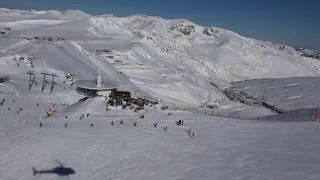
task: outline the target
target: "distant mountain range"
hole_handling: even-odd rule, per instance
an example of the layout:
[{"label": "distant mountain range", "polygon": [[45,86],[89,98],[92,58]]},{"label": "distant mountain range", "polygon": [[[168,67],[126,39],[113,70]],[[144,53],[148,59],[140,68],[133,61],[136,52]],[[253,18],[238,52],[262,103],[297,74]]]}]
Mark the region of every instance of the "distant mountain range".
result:
[{"label": "distant mountain range", "polygon": [[[203,27],[184,19],[166,19],[142,15],[136,15],[125,17],[116,17],[110,14],[96,16],[92,16],[78,10],[57,11],[13,10],[1,8],[0,13],[0,29],[10,27],[12,35],[3,36],[4,40],[0,42],[0,60],[12,73],[18,71],[15,66],[9,66],[9,62],[19,63],[20,56],[32,57],[46,61],[41,64],[34,63],[34,68],[39,71],[47,68],[76,75],[80,77],[94,77],[99,61],[102,65],[103,77],[124,88],[142,91],[168,102],[186,104],[207,104],[221,106],[229,103],[221,90],[232,82],[251,79],[268,78],[277,78],[303,76],[320,76],[320,69],[319,52],[311,50],[301,49],[297,50],[291,46],[253,39],[241,36],[234,32],[216,27]],[[12,58],[18,58],[14,62]],[[130,80],[134,85],[130,84]]]}]

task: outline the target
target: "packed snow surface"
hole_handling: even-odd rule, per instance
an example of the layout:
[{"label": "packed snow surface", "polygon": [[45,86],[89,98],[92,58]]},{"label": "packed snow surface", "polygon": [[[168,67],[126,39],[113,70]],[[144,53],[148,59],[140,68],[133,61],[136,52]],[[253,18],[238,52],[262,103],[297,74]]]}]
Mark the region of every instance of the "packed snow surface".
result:
[{"label": "packed snow surface", "polygon": [[[50,95],[43,93],[37,93],[37,95],[22,96],[15,99],[15,103],[10,99],[6,98],[6,102],[0,110],[2,115],[1,128],[0,179],[59,179],[58,174],[39,174],[33,175],[32,166],[37,170],[50,170],[59,166],[56,161],[61,163],[67,168],[72,168],[76,173],[69,176],[69,179],[188,179],[280,179],[316,179],[320,177],[317,167],[319,156],[317,152],[320,147],[319,123],[298,123],[257,121],[224,119],[220,118],[193,114],[188,112],[174,111],[170,116],[165,112],[149,108],[137,114],[132,111],[119,109],[114,109],[106,113],[100,110],[91,111],[93,105],[104,103],[99,99],[89,99],[77,105],[69,105],[67,111],[59,110],[66,108],[58,103],[65,103],[74,101],[75,97],[69,100],[65,99],[62,94]],[[46,107],[50,107],[50,99],[57,104],[57,114],[51,118],[43,119],[38,116],[45,113]],[[80,113],[91,113],[90,117],[79,120]],[[178,126],[173,122],[180,119],[184,120],[184,126]],[[191,127],[191,134],[195,133],[194,137],[190,138],[187,132]],[[15,111],[20,106],[24,108],[18,115]],[[142,114],[146,114],[144,119],[138,118]],[[125,120],[123,126],[119,123],[121,119]],[[43,127],[39,128],[39,121],[43,122]],[[58,97],[63,98],[58,101],[52,97]],[[36,102],[40,102],[40,106],[36,108]],[[70,115],[66,120],[63,115]],[[132,125],[137,120],[137,127]],[[152,126],[157,121],[157,127]],[[167,132],[162,128],[167,126]],[[8,112],[7,107],[13,108]],[[67,122],[67,129],[63,126]],[[110,125],[113,120],[115,125]],[[89,126],[93,123],[93,127]]]}]

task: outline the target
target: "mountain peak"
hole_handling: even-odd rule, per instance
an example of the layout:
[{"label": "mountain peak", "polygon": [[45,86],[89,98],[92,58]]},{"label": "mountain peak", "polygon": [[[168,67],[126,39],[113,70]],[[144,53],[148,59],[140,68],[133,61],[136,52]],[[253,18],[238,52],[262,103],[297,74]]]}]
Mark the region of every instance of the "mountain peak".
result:
[{"label": "mountain peak", "polygon": [[[38,10],[32,9],[26,10],[12,9],[12,10],[4,8],[0,8],[0,13],[5,16],[8,17],[12,18],[13,17],[17,17],[17,19],[42,19],[40,18],[47,19],[83,19],[91,17],[92,16],[80,10],[60,10],[62,11],[54,10]],[[22,14],[24,16],[19,16]]]}]

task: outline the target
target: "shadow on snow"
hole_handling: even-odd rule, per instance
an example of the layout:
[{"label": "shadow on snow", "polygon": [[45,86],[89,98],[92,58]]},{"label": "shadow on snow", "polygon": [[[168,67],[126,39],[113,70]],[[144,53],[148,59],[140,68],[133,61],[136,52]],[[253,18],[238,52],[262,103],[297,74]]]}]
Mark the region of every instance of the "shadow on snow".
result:
[{"label": "shadow on snow", "polygon": [[34,166],[32,169],[33,171],[33,175],[40,174],[57,174],[59,176],[67,176],[77,173],[73,169],[68,167],[64,167],[63,164],[58,161],[55,161],[60,165],[52,169],[44,170],[36,170]]}]

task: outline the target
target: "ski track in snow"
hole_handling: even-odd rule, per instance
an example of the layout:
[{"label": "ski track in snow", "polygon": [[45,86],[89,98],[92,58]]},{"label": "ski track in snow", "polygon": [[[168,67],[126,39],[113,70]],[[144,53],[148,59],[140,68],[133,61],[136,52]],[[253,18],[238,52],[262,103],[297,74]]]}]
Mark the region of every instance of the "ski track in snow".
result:
[{"label": "ski track in snow", "polygon": [[[304,123],[266,122],[225,119],[214,117],[202,116],[183,112],[179,113],[174,111],[172,116],[168,116],[160,111],[148,108],[144,119],[137,118],[138,126],[134,127],[130,116],[124,117],[122,110],[111,110],[102,118],[94,116],[80,120],[76,118],[60,119],[50,118],[41,120],[45,127],[33,129],[33,125],[38,126],[39,119],[29,119],[27,113],[23,117],[28,119],[28,124],[20,125],[20,135],[9,134],[5,141],[1,141],[1,163],[0,178],[15,177],[22,179],[32,179],[31,167],[34,166],[38,169],[46,169],[56,167],[54,160],[58,159],[67,166],[75,170],[76,174],[70,176],[69,179],[113,178],[118,179],[161,179],[165,178],[192,179],[196,178],[207,179],[223,178],[254,179],[274,178],[279,179],[303,179],[316,177],[320,175],[316,169],[317,150],[320,139],[317,129],[318,123]],[[124,126],[117,123],[113,126],[109,123],[116,117],[125,119]],[[43,174],[33,177],[39,179],[55,179],[56,175],[47,175]],[[1,114],[13,114],[12,118],[16,119],[21,123],[21,117],[15,117],[14,113],[1,108]],[[26,172],[22,174],[12,174],[12,166],[19,167],[19,172]],[[183,118],[185,126],[178,126],[173,122]],[[3,126],[9,132],[16,132],[15,127]],[[186,131],[190,128],[195,137],[191,139]],[[32,107],[25,107],[22,112],[31,110],[38,111]],[[158,119],[158,128],[153,127],[154,118]],[[24,100],[17,97],[15,101],[24,104]],[[13,153],[19,153],[15,159],[9,158]],[[165,125],[169,126],[167,132],[161,128]],[[63,127],[64,122],[68,122],[68,128]],[[94,123],[94,127],[90,128],[90,123]],[[109,118],[108,113],[114,116]],[[85,106],[91,107],[91,103]],[[159,119],[164,119],[163,123]]]}]

